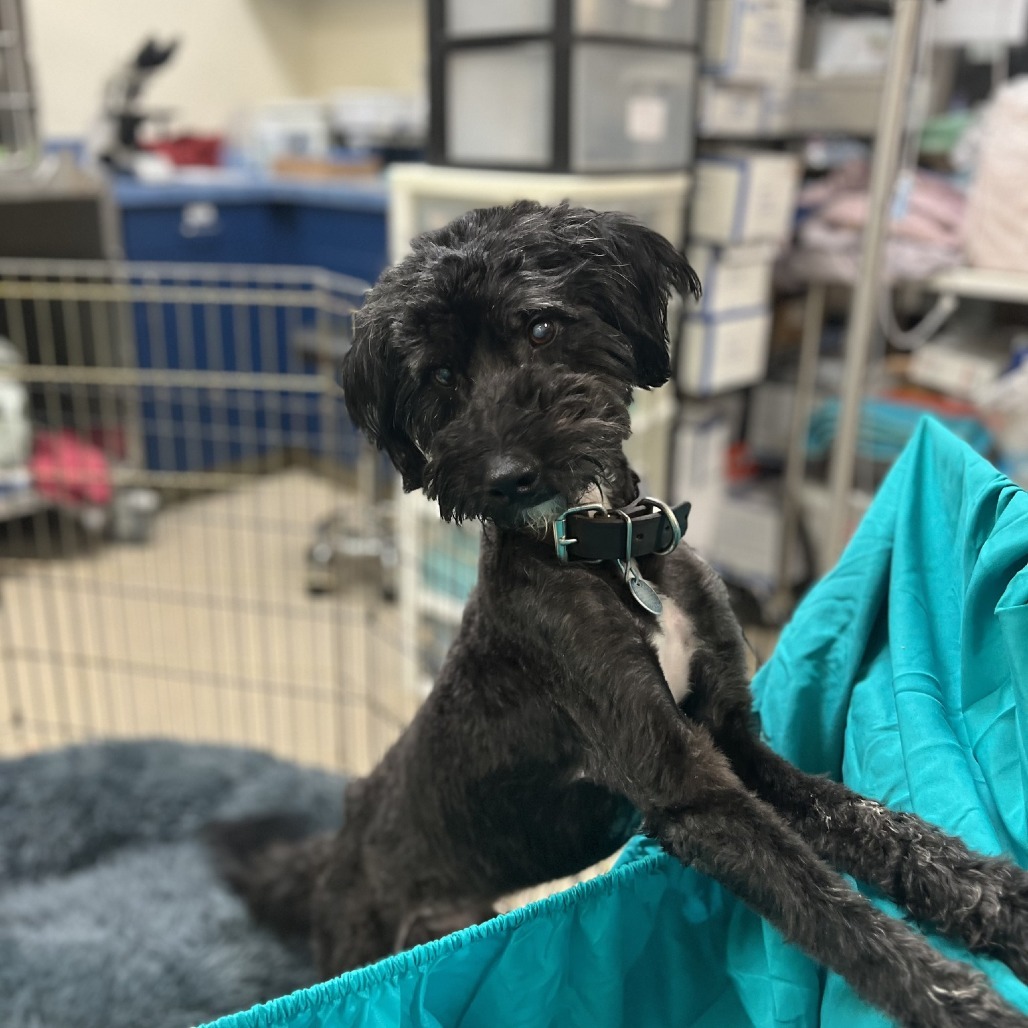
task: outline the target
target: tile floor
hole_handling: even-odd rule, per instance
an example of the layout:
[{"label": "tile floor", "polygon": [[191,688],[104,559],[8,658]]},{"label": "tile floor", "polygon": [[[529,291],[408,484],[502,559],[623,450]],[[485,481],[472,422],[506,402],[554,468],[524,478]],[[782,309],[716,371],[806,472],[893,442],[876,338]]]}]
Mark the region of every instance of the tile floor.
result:
[{"label": "tile floor", "polygon": [[305,763],[362,772],[379,756],[414,709],[413,698],[403,695],[396,608],[379,603],[371,583],[360,581],[339,594],[312,597],[306,592],[305,557],[317,523],[347,497],[307,471],[289,471],[258,479],[235,491],[193,498],[159,513],[150,543],[75,547],[62,560],[0,559],[0,753],[7,754],[87,737],[160,735],[253,745]]}]

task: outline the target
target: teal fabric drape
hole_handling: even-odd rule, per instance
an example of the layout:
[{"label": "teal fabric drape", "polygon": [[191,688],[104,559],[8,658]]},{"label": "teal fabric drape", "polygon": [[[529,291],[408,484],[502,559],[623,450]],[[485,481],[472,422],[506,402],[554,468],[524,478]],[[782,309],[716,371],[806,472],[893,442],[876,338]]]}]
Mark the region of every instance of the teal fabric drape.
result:
[{"label": "teal fabric drape", "polygon": [[[924,421],[898,459],[838,566],[810,592],[785,630],[772,661],[757,675],[753,691],[770,744],[805,770],[832,775],[899,810],[913,810],[986,853],[1007,855],[1028,865],[1028,746],[1028,496],[934,421]],[[812,963],[715,883],[677,864],[642,837],[632,842],[611,874],[380,964],[216,1022],[216,1028],[314,1028],[572,1026],[739,1028],[871,1028],[888,1022],[857,999],[843,982]],[[994,960],[975,958],[1005,996],[1028,1012],[1028,988]],[[944,950],[968,960],[958,947],[933,939]]]}]

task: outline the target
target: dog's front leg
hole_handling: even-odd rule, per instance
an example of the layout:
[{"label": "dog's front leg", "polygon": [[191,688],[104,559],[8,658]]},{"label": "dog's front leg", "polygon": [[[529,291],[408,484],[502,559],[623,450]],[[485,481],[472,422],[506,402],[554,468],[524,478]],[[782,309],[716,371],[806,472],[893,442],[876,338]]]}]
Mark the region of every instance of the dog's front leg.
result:
[{"label": "dog's front leg", "polygon": [[1028,982],[1028,873],[1007,861],[978,854],[915,815],[893,811],[829,779],[805,774],[758,741],[740,720],[723,744],[743,781],[780,812],[823,857],[841,870],[873,885],[920,920],[930,922],[942,932],[963,942],[970,950],[995,956],[1006,963],[1023,981]]},{"label": "dog's front leg", "polygon": [[814,959],[841,974],[859,994],[904,1025],[946,1028],[1028,1026],[1028,1019],[1009,1007],[990,987],[986,978],[966,965],[945,958],[908,927],[880,912],[820,859],[810,846],[767,805],[744,786],[705,728],[685,718],[675,706],[651,649],[641,640],[619,644],[615,661],[595,646],[580,648],[580,640],[556,650],[567,663],[567,694],[559,699],[586,744],[589,775],[630,798],[646,817],[646,828],[672,855],[719,880]]}]

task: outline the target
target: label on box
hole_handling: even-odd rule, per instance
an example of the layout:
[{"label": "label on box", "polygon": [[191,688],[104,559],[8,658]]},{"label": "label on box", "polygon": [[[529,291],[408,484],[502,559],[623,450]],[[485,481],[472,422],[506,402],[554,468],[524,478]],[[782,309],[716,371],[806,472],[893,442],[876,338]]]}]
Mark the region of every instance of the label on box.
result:
[{"label": "label on box", "polygon": [[625,128],[626,136],[633,141],[643,143],[655,143],[663,141],[667,137],[669,124],[669,105],[664,97],[649,94],[632,97],[626,103]]}]

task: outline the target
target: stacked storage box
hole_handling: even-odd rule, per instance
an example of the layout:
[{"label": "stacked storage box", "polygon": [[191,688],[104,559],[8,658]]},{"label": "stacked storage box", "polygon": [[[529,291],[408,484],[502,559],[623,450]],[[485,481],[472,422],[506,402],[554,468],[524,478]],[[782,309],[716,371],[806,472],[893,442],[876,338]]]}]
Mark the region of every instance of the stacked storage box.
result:
[{"label": "stacked storage box", "polygon": [[712,0],[707,4],[703,48],[698,125],[700,138],[748,138],[766,135],[780,128],[797,59],[803,22],[803,0]]},{"label": "stacked storage box", "polygon": [[[698,136],[708,139],[748,139],[816,133],[874,135],[881,94],[881,77],[891,29],[891,18],[885,15],[832,14],[830,4],[808,5],[804,15],[802,0],[712,0],[708,3],[701,78],[699,83]],[[797,54],[805,53],[804,69],[796,70]]]},{"label": "stacked storage box", "polygon": [[[707,396],[753,384],[765,376],[769,341],[772,264],[777,249],[791,234],[798,170],[794,157],[774,151],[706,148],[696,165],[696,191],[691,222],[689,255],[705,288],[702,303],[684,322],[678,369],[679,387],[690,396]],[[772,113],[795,70],[803,18],[803,0],[717,0],[706,5],[698,134],[705,139],[757,137],[767,132]]]},{"label": "stacked storage box", "polygon": [[488,0],[429,0],[431,124],[430,159],[436,164],[565,172],[600,172],[682,170],[691,160],[700,0]]},{"label": "stacked storage box", "polygon": [[735,149],[704,156],[697,161],[695,199],[691,221],[689,256],[700,277],[705,292],[701,302],[684,320],[677,377],[682,391],[693,396],[707,396],[760,382],[766,371],[770,332],[770,301],[773,260],[779,246],[790,237],[798,177],[798,163],[792,155],[773,151]]}]

